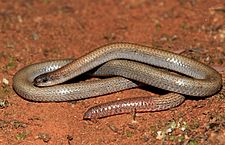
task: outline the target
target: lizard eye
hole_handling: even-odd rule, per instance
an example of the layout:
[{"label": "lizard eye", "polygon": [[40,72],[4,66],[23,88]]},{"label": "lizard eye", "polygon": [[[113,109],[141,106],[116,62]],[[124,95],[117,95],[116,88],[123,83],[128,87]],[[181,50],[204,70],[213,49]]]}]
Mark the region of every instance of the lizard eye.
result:
[{"label": "lizard eye", "polygon": [[45,74],[42,75],[40,75],[35,78],[33,82],[35,84],[33,85],[39,86],[43,86],[45,82],[46,84],[48,82],[52,79]]}]

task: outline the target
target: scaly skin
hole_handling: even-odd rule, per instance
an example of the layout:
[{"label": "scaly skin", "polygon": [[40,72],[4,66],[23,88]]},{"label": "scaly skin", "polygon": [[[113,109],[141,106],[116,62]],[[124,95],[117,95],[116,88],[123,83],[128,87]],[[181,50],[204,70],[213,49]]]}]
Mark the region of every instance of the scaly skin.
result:
[{"label": "scaly skin", "polygon": [[[222,83],[221,75],[215,70],[204,64],[180,55],[166,51],[152,48],[147,46],[129,43],[115,43],[113,44],[105,45],[76,60],[59,60],[40,63],[27,66],[16,73],[13,79],[13,86],[16,92],[21,96],[26,99],[34,101],[60,101],[79,100],[111,93],[132,88],[139,86],[134,81],[143,83],[149,85],[181,94],[193,96],[209,96],[214,94],[220,90]],[[171,93],[167,95],[152,99],[144,99],[140,100],[140,98],[127,100],[129,102],[120,101],[118,106],[121,110],[127,110],[121,108],[130,102],[130,107],[136,101],[138,105],[134,106],[137,112],[144,110],[152,111],[169,109],[178,105],[183,102],[184,98],[177,94],[175,97],[171,97]],[[113,77],[100,80],[91,81],[71,84],[59,84],[82,74],[96,68],[92,75],[115,76],[120,76],[118,77]],[[100,110],[96,111],[102,114],[106,114],[113,115],[112,111],[116,114],[126,113],[128,111],[118,111],[118,107],[116,111],[112,109],[107,113]],[[97,118],[106,117],[103,115],[85,115],[88,116],[95,116],[92,118]],[[163,68],[181,73],[178,75],[162,69]],[[143,100],[152,102],[153,108],[146,104]],[[110,102],[107,106],[103,105],[103,108],[110,108]],[[151,109],[143,109],[143,105]],[[184,74],[185,76],[179,75]],[[113,104],[118,104],[114,102]]]}]

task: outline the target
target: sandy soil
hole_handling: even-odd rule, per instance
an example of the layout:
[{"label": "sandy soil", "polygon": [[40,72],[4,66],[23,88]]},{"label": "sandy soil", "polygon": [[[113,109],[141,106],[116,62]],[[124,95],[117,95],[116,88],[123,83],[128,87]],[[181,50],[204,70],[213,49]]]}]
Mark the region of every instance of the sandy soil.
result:
[{"label": "sandy soil", "polygon": [[220,0],[207,1],[203,0],[173,0],[169,1],[163,0],[159,1],[153,0],[116,0],[112,1],[108,0],[85,1],[73,0],[0,0],[0,6],[0,125],[0,144],[9,145],[52,144],[56,145],[77,144],[99,144],[121,144],[125,145],[134,144],[187,144],[191,145],[204,144],[224,144],[225,138],[225,93],[224,89],[214,96],[200,99],[194,98],[189,98],[180,106],[167,111],[146,113],[139,113],[134,121],[131,114],[119,115],[101,119],[94,122],[82,120],[83,114],[88,108],[97,104],[120,98],[124,98],[154,95],[151,92],[138,88],[90,99],[75,102],[45,103],[30,102],[19,97],[12,88],[12,78],[16,71],[27,65],[37,62],[62,58],[77,58],[104,44],[123,41],[149,45],[181,54],[200,61],[216,69],[225,77],[225,3]]}]

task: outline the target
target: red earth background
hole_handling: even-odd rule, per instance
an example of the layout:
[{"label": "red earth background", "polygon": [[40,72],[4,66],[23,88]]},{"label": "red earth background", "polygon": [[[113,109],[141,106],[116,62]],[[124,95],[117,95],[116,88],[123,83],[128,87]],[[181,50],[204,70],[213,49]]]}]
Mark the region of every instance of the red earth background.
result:
[{"label": "red earth background", "polygon": [[225,93],[224,88],[217,94],[211,97],[202,99],[188,98],[182,105],[170,110],[159,112],[138,113],[134,121],[132,114],[119,115],[100,119],[94,122],[83,120],[83,113],[90,107],[101,103],[124,98],[155,95],[151,92],[137,88],[95,98],[72,102],[50,103],[42,103],[30,102],[19,97],[12,88],[12,76],[20,69],[32,63],[54,59],[69,58],[77,58],[93,50],[102,45],[114,42],[131,42],[155,47],[184,55],[202,62],[218,70],[225,80],[225,3],[221,0],[159,0],[122,0],[83,0],[0,0],[0,7],[0,120],[0,144],[9,145],[52,144],[56,145],[75,144],[121,144],[125,145],[134,144],[187,144],[191,145],[204,144],[224,144],[225,138]]}]

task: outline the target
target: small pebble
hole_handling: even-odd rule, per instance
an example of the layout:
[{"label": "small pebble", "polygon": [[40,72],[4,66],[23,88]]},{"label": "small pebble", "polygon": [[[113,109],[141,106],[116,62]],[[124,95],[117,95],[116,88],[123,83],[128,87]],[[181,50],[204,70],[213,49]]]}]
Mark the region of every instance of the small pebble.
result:
[{"label": "small pebble", "polygon": [[9,83],[9,82],[5,77],[4,79],[3,77],[2,82],[4,85],[8,85]]},{"label": "small pebble", "polygon": [[162,131],[157,131],[157,134],[156,139],[157,139],[161,140],[163,138]]}]

